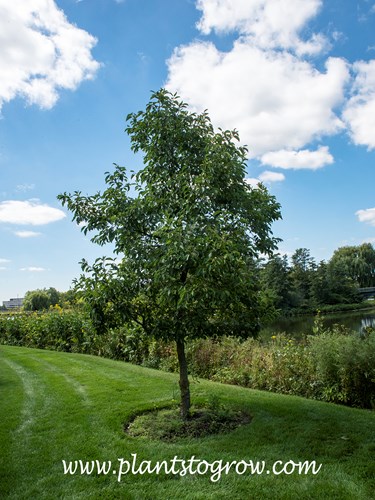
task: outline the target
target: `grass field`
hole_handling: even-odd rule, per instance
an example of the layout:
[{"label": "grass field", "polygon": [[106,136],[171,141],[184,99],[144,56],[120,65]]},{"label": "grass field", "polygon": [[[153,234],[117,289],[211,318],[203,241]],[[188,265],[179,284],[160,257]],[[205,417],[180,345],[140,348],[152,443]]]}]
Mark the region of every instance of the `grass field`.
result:
[{"label": "grass field", "polygon": [[[284,396],[204,381],[192,381],[192,400],[201,403],[214,397],[227,406],[240,406],[249,410],[253,417],[250,423],[229,433],[197,439],[183,439],[174,444],[129,437],[123,432],[124,423],[143,410],[171,405],[178,396],[177,376],[97,357],[6,346],[0,346],[0,499],[148,499],[152,500],[237,499],[373,499],[375,490],[375,413],[327,404],[295,397]],[[174,456],[187,461],[193,457],[211,464],[219,462],[266,461],[263,474],[243,473],[240,465],[236,474],[235,465],[215,483],[210,478],[210,469],[202,462],[198,473],[187,475],[135,473],[142,461],[171,463]],[[106,474],[64,474],[63,461],[111,461],[112,469]],[[276,461],[291,462],[311,461],[322,465],[318,473],[298,474],[297,468],[290,474],[274,474],[272,468]],[[136,453],[136,469],[118,479],[120,459],[131,461]],[[287,473],[294,468],[289,463]]]}]

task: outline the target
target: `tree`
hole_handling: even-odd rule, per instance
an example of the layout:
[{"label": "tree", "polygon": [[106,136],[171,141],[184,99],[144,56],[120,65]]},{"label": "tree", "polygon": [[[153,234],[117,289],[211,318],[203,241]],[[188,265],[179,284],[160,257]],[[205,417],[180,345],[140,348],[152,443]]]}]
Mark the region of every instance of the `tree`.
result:
[{"label": "tree", "polygon": [[47,309],[51,306],[55,305],[59,302],[60,294],[55,288],[51,287],[48,289],[38,289],[31,291],[26,292],[23,302],[23,306],[24,310],[30,311],[34,311]]},{"label": "tree", "polygon": [[330,299],[329,303],[333,304],[342,303],[350,303],[359,302],[361,298],[358,293],[358,283],[351,277],[345,262],[340,259],[335,258],[335,252],[334,257],[329,262],[327,266],[328,280],[330,292]]},{"label": "tree", "polygon": [[265,264],[261,270],[261,285],[264,290],[268,290],[272,297],[275,307],[280,310],[285,312],[292,307],[291,294],[292,288],[289,265],[287,256],[274,255]]},{"label": "tree", "polygon": [[294,291],[294,299],[297,307],[308,307],[310,300],[311,292],[312,276],[316,268],[314,258],[310,256],[310,250],[305,248],[298,248],[291,257],[292,263],[290,275]]},{"label": "tree", "polygon": [[83,260],[82,265],[84,273],[76,283],[91,307],[94,316],[99,323],[120,321],[139,324],[146,333],[157,339],[173,340],[176,344],[179,366],[182,418],[189,417],[190,393],[184,343],[189,339],[228,334],[246,337],[257,333],[264,308],[257,277],[256,260],[259,253],[272,254],[278,240],[272,236],[271,223],[280,218],[280,206],[262,185],[255,189],[244,181],[247,149],[237,144],[239,139],[236,131],[215,131],[206,112],[199,114],[190,112],[177,96],[163,89],[153,94],[144,111],[128,114],[126,131],[130,137],[132,151],[144,153],[144,168],[128,177],[126,169],[115,164],[115,172],[106,174],[106,190],[91,196],[83,196],[81,192],[59,194],[59,199],[73,212],[73,220],[81,224],[84,232],[95,231],[92,241],[101,245],[112,243],[118,259],[98,258],[92,266]]},{"label": "tree", "polygon": [[347,246],[338,248],[334,253],[330,261],[331,266],[341,267],[346,277],[356,282],[358,287],[369,287],[375,285],[375,248],[369,243],[365,243],[358,246]]},{"label": "tree", "polygon": [[314,306],[318,306],[332,303],[332,290],[330,276],[328,270],[328,264],[323,260],[319,262],[319,263],[315,271],[312,276],[311,285],[311,301]]}]

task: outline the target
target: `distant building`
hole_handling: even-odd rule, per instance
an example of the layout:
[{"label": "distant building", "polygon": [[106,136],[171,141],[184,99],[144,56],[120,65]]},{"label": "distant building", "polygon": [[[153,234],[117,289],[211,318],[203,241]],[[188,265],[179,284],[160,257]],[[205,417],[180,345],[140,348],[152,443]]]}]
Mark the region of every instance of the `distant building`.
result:
[{"label": "distant building", "polygon": [[23,303],[23,298],[12,298],[8,301],[3,301],[3,306],[7,309],[13,309],[22,307]]}]

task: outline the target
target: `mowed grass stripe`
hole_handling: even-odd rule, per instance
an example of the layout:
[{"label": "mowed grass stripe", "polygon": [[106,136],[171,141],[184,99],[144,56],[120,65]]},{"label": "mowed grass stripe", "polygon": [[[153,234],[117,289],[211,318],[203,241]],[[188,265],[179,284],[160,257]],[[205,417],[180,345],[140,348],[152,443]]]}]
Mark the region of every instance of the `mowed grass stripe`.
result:
[{"label": "mowed grass stripe", "polygon": [[[13,450],[9,453],[8,474],[20,475],[23,479],[12,492],[13,498],[29,498],[32,493],[42,491],[45,478],[45,471],[47,467],[50,475],[55,473],[57,477],[61,474],[61,453],[71,454],[74,449],[77,454],[96,453],[96,448],[90,446],[91,441],[86,439],[84,448],[81,442],[76,440],[75,433],[89,435],[93,434],[98,425],[92,418],[93,414],[88,408],[87,402],[77,390],[72,390],[72,382],[71,377],[66,378],[63,374],[50,369],[50,365],[46,364],[43,359],[30,355],[23,359],[16,357],[12,360],[6,360],[7,365],[19,376],[23,389],[23,405],[20,417],[20,424],[9,436]],[[13,470],[16,463],[17,471]],[[66,430],[68,425],[70,432]]]},{"label": "mowed grass stripe", "polygon": [[11,438],[22,423],[22,418],[24,407],[24,391],[21,379],[0,352],[0,412],[1,416],[0,433],[0,498],[1,492],[4,488],[4,495],[11,492],[7,489],[8,481],[8,476],[16,477],[17,471],[13,469],[12,453],[14,449],[14,444]]},{"label": "mowed grass stripe", "polygon": [[[29,432],[31,439],[26,436],[16,436],[13,440],[13,455],[10,463],[18,464],[17,473],[23,475],[21,471],[30,471],[12,492],[12,498],[29,498],[33,493],[40,494],[45,478],[41,472],[44,468],[48,468],[50,478],[54,475],[61,480],[62,474],[62,459],[104,460],[130,454],[134,449],[122,446],[124,440],[123,423],[135,413],[145,408],[150,409],[150,401],[163,403],[171,401],[172,387],[176,382],[176,376],[170,375],[171,380],[166,389],[165,379],[160,372],[152,371],[161,382],[162,394],[157,395],[157,383],[152,382],[148,369],[141,373],[131,365],[124,371],[118,369],[125,364],[119,363],[114,365],[111,361],[95,357],[78,356],[40,350],[19,349],[8,351],[9,359],[5,360],[26,384],[28,395],[27,402],[37,409],[23,414],[20,419],[20,423],[34,420]],[[75,494],[85,497],[88,486],[81,486]],[[90,483],[90,478],[82,477],[80,483]],[[66,477],[65,483],[75,482],[75,478]],[[107,418],[105,424],[100,416],[103,410]],[[120,444],[115,450],[114,443]],[[124,482],[130,479],[125,477]]]},{"label": "mowed grass stripe", "polygon": [[31,355],[28,358],[33,360],[37,363],[39,367],[41,366],[48,372],[55,374],[59,379],[62,377],[66,383],[76,395],[84,406],[91,406],[91,401],[88,396],[85,387],[77,379],[72,376],[65,370],[59,367],[56,363],[52,363],[48,361],[40,356],[36,357]]},{"label": "mowed grass stripe", "polygon": [[[322,403],[203,381],[192,381],[193,400],[202,402],[214,395],[224,404],[249,408],[253,416],[251,423],[230,433],[201,439],[184,440],[174,444],[131,438],[122,433],[124,421],[142,410],[171,404],[178,391],[176,375],[156,371],[96,357],[1,346],[0,351],[0,387],[2,404],[0,408],[0,420],[5,422],[6,432],[1,426],[1,466],[0,497],[14,499],[81,499],[205,499],[295,499],[372,499],[374,489],[375,413]],[[138,460],[168,461],[176,455],[187,459],[194,455],[207,461],[264,460],[269,464],[277,460],[314,460],[324,465],[319,475],[297,476],[241,476],[230,473],[214,485],[207,476],[126,475],[119,484],[114,475],[63,476],[61,460],[83,460],[116,461],[118,457],[130,458],[131,453],[137,453]],[[22,428],[21,415],[26,415],[25,394],[19,373],[25,375],[31,386],[29,396],[33,395],[31,422]]]},{"label": "mowed grass stripe", "polygon": [[[14,431],[22,438],[22,433],[27,434],[27,428],[32,425],[35,413],[35,407],[37,399],[35,394],[36,390],[34,373],[26,371],[24,367],[15,362],[8,359],[2,360],[14,373],[18,379],[17,382],[21,387],[22,395],[19,400],[23,402],[19,418],[19,423]],[[45,404],[45,400],[41,403]]]}]

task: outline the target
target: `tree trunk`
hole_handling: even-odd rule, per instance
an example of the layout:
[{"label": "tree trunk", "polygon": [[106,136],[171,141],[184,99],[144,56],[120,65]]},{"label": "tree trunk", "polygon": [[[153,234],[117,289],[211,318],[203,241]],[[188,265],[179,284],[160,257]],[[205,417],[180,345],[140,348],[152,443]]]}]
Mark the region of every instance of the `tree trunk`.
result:
[{"label": "tree trunk", "polygon": [[190,411],[190,390],[189,385],[187,363],[185,354],[184,343],[184,339],[180,340],[176,340],[177,350],[179,365],[179,371],[180,375],[179,384],[180,388],[181,400],[180,409],[181,417],[185,420],[189,417]]}]

